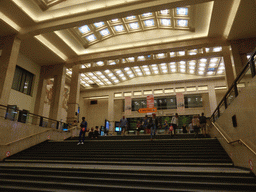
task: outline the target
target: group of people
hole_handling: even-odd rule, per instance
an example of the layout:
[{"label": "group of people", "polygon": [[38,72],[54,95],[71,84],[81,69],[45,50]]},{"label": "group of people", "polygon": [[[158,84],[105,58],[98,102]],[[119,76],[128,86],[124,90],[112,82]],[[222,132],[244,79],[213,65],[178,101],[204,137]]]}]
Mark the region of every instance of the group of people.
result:
[{"label": "group of people", "polygon": [[[197,115],[194,115],[188,127],[185,123],[181,128],[183,133],[195,133],[195,137],[199,137],[198,136],[200,129],[201,129],[203,135],[206,136],[206,118],[203,112],[201,116]],[[156,114],[152,114],[152,118],[148,118],[147,114],[142,121],[138,121],[136,126],[137,130],[137,135],[139,135],[140,131],[143,130],[147,133],[150,133],[152,141],[154,135],[155,138],[157,128],[158,128],[159,124],[158,119],[156,116]],[[85,117],[82,117],[82,121],[80,125],[81,128],[79,136],[79,140],[78,145],[83,144],[84,144],[85,134],[87,132],[89,132],[88,137],[92,139],[96,138],[100,135],[98,126],[96,126],[94,130],[93,126],[90,130],[87,130],[87,122],[85,121]],[[178,129],[179,117],[177,112],[173,117],[172,117],[170,125],[166,119],[163,125],[165,132],[165,134],[170,134],[171,136],[176,135],[177,129]],[[120,127],[122,131],[122,135],[125,135],[126,132],[128,127],[128,122],[124,115],[120,120],[119,127]]]},{"label": "group of people", "polygon": [[[197,138],[201,128],[201,130],[203,135],[206,136],[206,118],[203,112],[200,117],[199,115],[194,115],[189,125],[183,124],[181,127],[182,133],[195,133],[195,138],[196,136]],[[138,121],[136,126],[137,130],[137,135],[139,135],[140,131],[144,129],[145,133],[149,133],[151,134],[151,138],[152,140],[152,136],[156,134],[156,129],[160,126],[156,114],[152,114],[152,118],[148,118],[147,114],[142,121]],[[177,112],[172,118],[170,123],[168,123],[166,119],[163,125],[163,126],[165,134],[169,134],[172,136],[176,135],[177,131],[181,129],[179,129],[179,116]]]}]

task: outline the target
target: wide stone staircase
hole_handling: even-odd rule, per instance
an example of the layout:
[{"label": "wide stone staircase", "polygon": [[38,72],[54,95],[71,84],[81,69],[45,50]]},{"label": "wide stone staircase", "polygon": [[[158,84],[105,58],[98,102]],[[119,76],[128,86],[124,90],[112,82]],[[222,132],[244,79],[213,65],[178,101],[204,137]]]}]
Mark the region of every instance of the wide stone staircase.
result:
[{"label": "wide stone staircase", "polygon": [[218,140],[210,138],[202,138],[196,139],[188,135],[179,135],[174,138],[170,138],[170,136],[157,136],[155,140],[150,141],[149,136],[116,136],[101,137],[94,140],[86,139],[84,145],[77,145],[77,137],[60,142],[47,141],[37,145],[5,159],[0,165],[0,191],[54,191],[58,192],[85,191],[148,191],[182,191],[186,192],[199,191],[252,191],[256,192],[256,180],[255,175],[248,170],[234,167],[232,161],[223,149]]}]

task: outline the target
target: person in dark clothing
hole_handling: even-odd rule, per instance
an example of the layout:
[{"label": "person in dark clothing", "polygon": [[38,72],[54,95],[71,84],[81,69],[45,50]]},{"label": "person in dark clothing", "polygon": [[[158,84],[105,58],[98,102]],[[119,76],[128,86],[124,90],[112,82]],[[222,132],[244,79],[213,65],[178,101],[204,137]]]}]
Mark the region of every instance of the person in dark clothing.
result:
[{"label": "person in dark clothing", "polygon": [[92,139],[94,138],[94,132],[93,127],[92,127],[89,132],[88,137]]},{"label": "person in dark clothing", "polygon": [[[85,121],[85,117],[82,117],[82,121],[80,125],[81,130],[80,131],[79,137],[79,141],[77,145],[84,144],[85,135],[87,127],[87,122]],[[83,135],[83,140],[81,143],[81,138]]]},{"label": "person in dark clothing", "polygon": [[96,126],[95,129],[94,134],[94,138],[98,138],[99,134],[98,126]]},{"label": "person in dark clothing", "polygon": [[187,129],[187,125],[185,124],[183,124],[182,129],[183,133],[188,133]]},{"label": "person in dark clothing", "polygon": [[202,133],[204,136],[205,137],[206,137],[206,133],[207,135],[206,130],[206,121],[207,119],[204,115],[204,113],[202,113],[199,119],[200,121],[200,125],[202,132]]},{"label": "person in dark clothing", "polygon": [[155,113],[154,115],[153,113],[152,118],[150,123],[151,125],[151,142],[153,139],[153,133],[155,138],[156,132],[156,131],[158,124],[158,120]]}]

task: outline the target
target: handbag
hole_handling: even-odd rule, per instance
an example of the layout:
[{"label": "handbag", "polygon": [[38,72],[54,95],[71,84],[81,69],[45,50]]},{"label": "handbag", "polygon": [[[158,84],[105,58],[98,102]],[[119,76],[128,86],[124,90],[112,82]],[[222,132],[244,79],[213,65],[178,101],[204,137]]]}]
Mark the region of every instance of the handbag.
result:
[{"label": "handbag", "polygon": [[172,125],[169,127],[169,131],[173,131],[173,127]]},{"label": "handbag", "polygon": [[85,128],[83,126],[82,131],[85,132]]}]

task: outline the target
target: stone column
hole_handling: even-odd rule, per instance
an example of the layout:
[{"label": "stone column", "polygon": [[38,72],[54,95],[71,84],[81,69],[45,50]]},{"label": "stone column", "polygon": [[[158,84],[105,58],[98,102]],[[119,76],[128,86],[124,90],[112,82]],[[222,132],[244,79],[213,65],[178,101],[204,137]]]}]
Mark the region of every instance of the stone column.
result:
[{"label": "stone column", "polygon": [[208,85],[209,100],[210,108],[211,115],[212,115],[214,111],[217,107],[217,102],[215,90],[215,86],[213,85]]},{"label": "stone column", "polygon": [[232,53],[235,71],[235,77],[237,77],[242,70],[243,69],[244,63],[243,64],[242,59],[238,49],[237,44],[232,44],[231,46],[232,50],[231,51]]},{"label": "stone column", "polygon": [[[47,82],[47,78],[46,80],[42,74],[40,76],[38,87],[35,103],[34,112],[34,114],[36,114],[40,116],[43,116],[44,106],[44,102],[46,95],[46,90]],[[37,124],[38,126],[39,122],[39,118],[37,117],[36,116],[33,120],[33,124]],[[41,70],[42,72],[42,67]]]},{"label": "stone column", "polygon": [[[81,122],[81,118],[78,113],[79,102],[80,92],[80,75],[79,71],[81,66],[79,65],[74,65],[72,69],[72,75],[71,79],[70,92],[68,104],[68,108],[67,121],[68,123],[72,123],[76,120],[80,122]],[[80,119],[78,119],[79,117]]]},{"label": "stone column", "polygon": [[16,67],[17,60],[18,58],[21,41],[21,40],[14,36],[6,36],[8,37],[3,37],[3,47],[2,54],[0,58],[0,69],[1,73],[0,78],[0,104],[5,105],[9,104],[8,103],[9,97],[12,85]]},{"label": "stone column", "polygon": [[66,68],[64,65],[64,64],[55,68],[57,74],[54,75],[54,82],[53,89],[52,102],[51,104],[49,118],[60,121],[61,119],[61,115],[63,100],[64,89],[66,74]]},{"label": "stone column", "polygon": [[226,78],[226,83],[228,88],[230,88],[235,78],[234,77],[234,73],[231,58],[230,46],[223,46],[223,57],[225,66]]},{"label": "stone column", "polygon": [[108,119],[110,123],[109,134],[110,135],[115,135],[116,131],[115,133],[114,127],[115,129],[114,113],[114,93],[110,93],[109,95],[108,104]]}]

